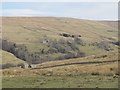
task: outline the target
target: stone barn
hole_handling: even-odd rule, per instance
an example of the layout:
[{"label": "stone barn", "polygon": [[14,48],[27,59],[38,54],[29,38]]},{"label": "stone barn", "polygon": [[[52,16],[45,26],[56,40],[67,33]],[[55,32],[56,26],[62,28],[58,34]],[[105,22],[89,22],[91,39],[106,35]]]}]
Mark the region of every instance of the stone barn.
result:
[{"label": "stone barn", "polygon": [[29,65],[26,63],[23,63],[16,65],[21,68],[28,69]]},{"label": "stone barn", "polygon": [[36,68],[36,64],[32,64],[23,63],[16,65],[21,68],[27,69],[32,68]]}]

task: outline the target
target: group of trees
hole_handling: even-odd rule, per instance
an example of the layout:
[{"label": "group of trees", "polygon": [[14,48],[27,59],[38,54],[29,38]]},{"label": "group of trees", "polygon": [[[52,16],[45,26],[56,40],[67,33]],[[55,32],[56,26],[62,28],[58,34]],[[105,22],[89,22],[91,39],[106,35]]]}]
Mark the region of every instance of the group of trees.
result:
[{"label": "group of trees", "polygon": [[32,61],[34,61],[39,60],[37,55],[35,54],[37,53],[29,53],[25,45],[18,45],[12,42],[8,42],[7,40],[2,40],[2,49],[9,52],[13,54],[17,57],[23,60],[29,62],[27,63],[32,63]]},{"label": "group of trees", "polygon": [[[55,40],[51,39],[47,40],[49,39],[45,40],[48,42],[44,43],[45,47],[46,45],[48,49],[46,50],[45,48],[41,48],[39,53],[40,53],[41,56],[44,56],[45,59],[42,61],[46,61],[59,60],[68,59],[73,58],[84,57],[85,55],[85,53],[81,52],[78,46],[79,45],[84,45],[83,41],[81,39],[77,39],[77,38],[73,40],[58,39],[60,40],[53,39]],[[54,53],[58,54],[56,53],[61,53],[61,56],[57,55],[59,56],[53,57],[49,56],[49,54],[54,54]]]},{"label": "group of trees", "polygon": [[81,57],[85,57],[85,53],[83,52],[77,51],[79,52],[74,53],[72,52],[65,54],[67,55],[60,56],[56,59],[58,60],[61,60],[68,59]]},{"label": "group of trees", "polygon": [[[78,49],[77,44],[82,44],[79,42],[83,40],[77,39],[79,40],[72,40],[70,41],[61,39],[59,40],[48,40],[50,41],[44,44],[50,49],[46,50],[43,48],[41,49],[37,52],[31,52],[33,53],[28,52],[27,47],[25,45],[21,44],[21,46],[19,43],[19,45],[12,42],[8,42],[7,40],[2,40],[2,49],[9,52],[13,54],[17,57],[23,60],[28,62],[29,63],[33,63],[35,64],[47,61],[58,60],[67,59],[81,57],[85,56],[86,55],[82,52],[80,52],[79,47]],[[54,53],[62,53],[62,55],[61,56],[57,56],[55,57],[49,56],[49,54],[53,54]]]},{"label": "group of trees", "polygon": [[[2,49],[9,52],[14,54],[17,57],[29,63],[33,63],[35,64],[45,62],[47,61],[60,60],[73,58],[84,57],[85,55],[85,53],[80,51],[80,46],[82,46],[87,45],[79,38],[75,38],[70,40],[66,39],[60,39],[58,40],[54,39],[50,39],[46,38],[47,42],[43,43],[40,43],[46,46],[47,48],[48,49],[44,48],[40,48],[39,51],[35,52],[30,52],[28,51],[26,46],[22,44],[16,44],[12,42],[8,42],[7,40],[2,40]],[[101,41],[103,42],[96,42],[89,44],[91,45],[105,50],[108,51],[112,50],[112,49],[109,42]],[[119,42],[115,42],[114,44],[119,45]],[[53,53],[53,55],[55,54],[59,54],[61,55],[52,56]],[[6,65],[9,66],[11,65]]]},{"label": "group of trees", "polygon": [[25,46],[23,45],[16,45],[16,44],[12,42],[8,42],[7,40],[2,40],[2,49],[11,53],[12,53],[17,57],[21,59],[26,60],[26,57],[28,57],[27,50]]},{"label": "group of trees", "polygon": [[79,39],[69,40],[62,39],[56,40],[57,39],[51,40],[46,40],[49,41],[44,44],[45,45],[48,47],[48,50],[45,50],[45,48],[40,49],[40,53],[42,54],[46,54],[59,53],[70,53],[71,51],[76,52],[80,52],[80,50],[78,46],[79,45],[84,45],[83,41],[82,40],[78,38]]},{"label": "group of trees", "polygon": [[110,42],[107,42],[104,41],[100,42],[95,42],[90,45],[92,45],[102,49],[108,51],[113,50],[110,45]]}]

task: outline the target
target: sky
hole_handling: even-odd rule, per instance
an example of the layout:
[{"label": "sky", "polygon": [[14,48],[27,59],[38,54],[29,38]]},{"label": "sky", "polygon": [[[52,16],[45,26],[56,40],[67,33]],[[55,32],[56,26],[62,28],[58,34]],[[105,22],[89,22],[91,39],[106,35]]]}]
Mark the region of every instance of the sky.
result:
[{"label": "sky", "polygon": [[20,16],[27,17],[65,17],[78,18],[82,19],[99,20],[118,20],[118,3],[116,2],[3,2],[2,4],[2,8],[0,8],[2,11],[0,14],[1,16],[16,17],[22,17]]}]

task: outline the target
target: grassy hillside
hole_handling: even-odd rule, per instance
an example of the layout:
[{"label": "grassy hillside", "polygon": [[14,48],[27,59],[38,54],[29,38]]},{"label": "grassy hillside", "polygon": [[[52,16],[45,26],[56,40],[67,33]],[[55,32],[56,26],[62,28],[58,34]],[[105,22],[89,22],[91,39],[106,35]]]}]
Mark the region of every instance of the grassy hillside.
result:
[{"label": "grassy hillside", "polygon": [[[112,27],[101,22],[89,20],[76,19],[72,18],[54,17],[3,17],[3,39],[13,43],[11,47],[14,49],[12,51],[8,50],[7,51],[14,53],[16,53],[14,48],[19,48],[17,56],[24,60],[29,61],[36,63],[39,63],[47,61],[56,60],[66,59],[70,58],[74,58],[92,55],[102,53],[107,51],[116,50],[117,50],[118,46],[113,43],[117,43],[118,37],[117,28]],[[26,56],[21,55],[20,51],[26,53],[22,53]],[[17,47],[13,46],[17,44]]]},{"label": "grassy hillside", "polygon": [[12,54],[8,52],[1,50],[0,49],[0,53],[2,54],[2,64],[3,68],[9,67],[12,66],[17,66],[18,64],[22,64],[26,63],[26,62],[18,58]]},{"label": "grassy hillside", "polygon": [[[95,76],[87,75],[89,76],[84,75],[74,76],[75,77],[69,76],[48,76],[34,75],[31,75],[27,76],[15,76],[14,78],[12,77],[3,77],[3,88],[12,88],[10,87],[15,88],[118,88],[118,78],[114,78],[111,76]],[[116,90],[118,89],[113,89]]]},{"label": "grassy hillside", "polygon": [[[63,66],[47,68],[39,69],[25,69],[17,68],[5,69],[2,71],[3,77],[3,88],[10,88],[12,87],[17,88],[21,87],[19,88],[118,88],[118,75],[120,74],[118,66],[118,62],[107,62],[109,63],[105,63],[87,64],[80,64]],[[99,55],[91,56],[83,58],[66,60],[60,61],[54,61],[48,62],[38,65],[38,67],[42,67],[47,66],[60,64],[67,63],[76,62],[95,61],[102,61],[112,59],[117,59],[118,56],[116,52],[110,52]],[[102,58],[103,55],[106,55],[107,53],[108,57]]]},{"label": "grassy hillside", "polygon": [[118,22],[116,21],[100,21],[100,23],[102,23],[110,27],[115,28],[117,29],[118,27]]},{"label": "grassy hillside", "polygon": [[[3,70],[3,88],[11,88],[9,87],[20,88],[18,87],[23,88],[118,88],[118,74],[119,76],[118,69],[118,64],[117,62],[107,63],[95,64],[77,65],[73,65],[65,66],[50,68],[38,69],[32,70],[26,69],[26,70],[18,68],[7,69]],[[45,64],[48,65],[48,63]],[[52,62],[49,64],[50,65]],[[53,63],[54,65],[54,62]]]},{"label": "grassy hillside", "polygon": [[37,65],[37,67],[44,67],[58,65],[66,64],[73,63],[87,62],[91,62],[104,61],[117,60],[118,60],[118,51],[113,51],[109,52],[106,52],[101,54],[93,55],[81,58],[71,59],[67,59],[59,61],[55,61],[47,62],[40,64]]},{"label": "grassy hillside", "polygon": [[[9,68],[2,70],[3,77],[3,85],[2,83],[3,88],[60,88],[118,88],[118,78],[120,74],[117,61],[113,62],[103,62],[106,61],[118,60],[118,31],[115,23],[111,22],[103,22],[88,20],[70,18],[56,17],[2,17],[3,23],[3,37],[2,39],[3,43],[3,47],[1,51],[3,55],[2,65],[11,64],[15,64],[15,66],[22,63],[26,63],[25,60],[29,63],[33,63],[33,62],[37,64],[37,68],[29,69],[23,69],[19,67]],[[79,64],[63,65],[63,64],[77,63],[81,63],[83,62],[88,62],[87,64]],[[47,68],[41,68],[44,67],[53,66],[55,65],[62,65],[62,66],[51,67]],[[93,63],[89,64],[89,62],[98,62],[99,61],[104,63]]]},{"label": "grassy hillside", "polygon": [[[90,40],[90,41],[95,40],[93,41],[100,40],[107,40],[107,38],[112,37],[116,40],[117,38],[117,32],[116,34],[117,29],[115,28],[110,27],[112,26],[107,26],[102,23],[96,21],[86,20],[70,18],[66,18],[50,17],[22,17],[24,18],[20,17],[7,17],[5,18],[4,16],[3,21],[3,38],[10,40],[17,43],[23,44],[35,43],[35,42],[37,43],[47,35],[48,37],[53,38],[64,38],[60,36],[59,37],[59,33],[77,34],[80,34],[82,36],[81,38],[87,41]],[[115,32],[111,33],[107,30],[111,30]],[[9,32],[9,36],[8,34]]]}]

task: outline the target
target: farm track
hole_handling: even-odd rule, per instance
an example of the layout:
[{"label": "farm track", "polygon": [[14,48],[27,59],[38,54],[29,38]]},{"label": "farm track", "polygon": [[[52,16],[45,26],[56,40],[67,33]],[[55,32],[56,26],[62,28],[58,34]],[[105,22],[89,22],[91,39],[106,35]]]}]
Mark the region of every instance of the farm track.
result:
[{"label": "farm track", "polygon": [[97,61],[85,62],[72,63],[60,64],[58,65],[46,66],[41,67],[37,68],[32,68],[32,70],[35,69],[40,69],[49,68],[62,66],[72,65],[81,64],[91,64],[102,63],[113,62],[117,62],[118,61],[119,63],[120,60],[109,60],[105,61]]}]

